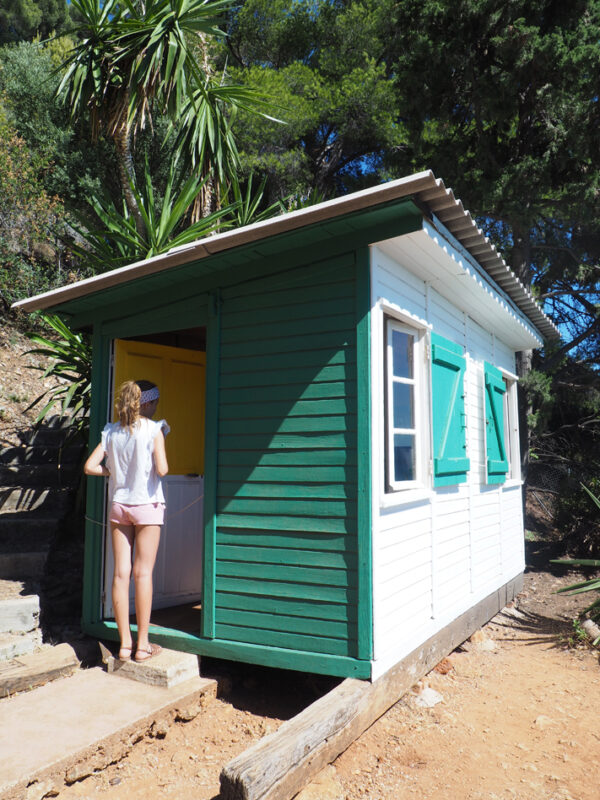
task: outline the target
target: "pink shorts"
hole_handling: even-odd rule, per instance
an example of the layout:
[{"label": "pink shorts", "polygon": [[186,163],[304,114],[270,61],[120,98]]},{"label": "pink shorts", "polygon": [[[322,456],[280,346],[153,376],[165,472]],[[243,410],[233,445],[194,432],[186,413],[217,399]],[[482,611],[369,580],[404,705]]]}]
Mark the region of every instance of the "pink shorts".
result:
[{"label": "pink shorts", "polygon": [[136,526],[149,525],[162,525],[164,521],[165,503],[155,503],[136,505],[125,505],[114,501],[111,506],[109,518],[111,522],[127,526],[132,525]]}]

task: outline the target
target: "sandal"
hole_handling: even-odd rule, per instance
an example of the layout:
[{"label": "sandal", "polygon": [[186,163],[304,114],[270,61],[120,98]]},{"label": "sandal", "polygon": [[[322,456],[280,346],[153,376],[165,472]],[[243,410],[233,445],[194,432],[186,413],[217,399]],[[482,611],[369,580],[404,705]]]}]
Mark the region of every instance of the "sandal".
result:
[{"label": "sandal", "polygon": [[122,661],[126,661],[131,660],[132,653],[133,649],[133,645],[128,647],[124,646],[120,647],[118,655],[118,659]]},{"label": "sandal", "polygon": [[[137,648],[134,659],[137,663],[144,662],[158,655],[162,652],[162,648],[160,645],[149,643],[146,648]],[[140,654],[142,654],[140,658]]]}]

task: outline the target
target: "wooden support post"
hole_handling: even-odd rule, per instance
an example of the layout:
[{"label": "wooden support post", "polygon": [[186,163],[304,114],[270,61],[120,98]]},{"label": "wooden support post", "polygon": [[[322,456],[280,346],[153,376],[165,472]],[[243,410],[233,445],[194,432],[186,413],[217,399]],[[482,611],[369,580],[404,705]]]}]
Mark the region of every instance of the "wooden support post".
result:
[{"label": "wooden support post", "polygon": [[326,695],[316,701],[295,717],[282,724],[276,732],[265,737],[225,765],[221,773],[221,800],[288,800],[300,791],[326,764],[330,763],[406,693],[417,681],[474,632],[493,617],[522,587],[522,576],[517,576],[457,619],[372,683],[348,678]]}]

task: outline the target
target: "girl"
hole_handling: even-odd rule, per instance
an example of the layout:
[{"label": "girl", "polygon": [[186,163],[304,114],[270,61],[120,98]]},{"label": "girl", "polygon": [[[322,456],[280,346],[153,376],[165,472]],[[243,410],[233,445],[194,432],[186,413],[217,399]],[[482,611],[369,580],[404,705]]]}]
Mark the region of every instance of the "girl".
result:
[{"label": "girl", "polygon": [[152,600],[152,574],[159,544],[160,528],[164,520],[165,503],[161,480],[168,472],[164,435],[170,431],[165,419],[158,422],[151,421],[159,401],[159,391],[156,385],[148,381],[127,381],[120,387],[116,405],[119,421],[105,425],[101,441],[88,458],[84,466],[85,475],[109,476],[110,520],[115,567],[112,588],[113,609],[120,638],[119,660],[129,660],[134,649],[129,619],[129,586],[132,567],[132,550],[134,549],[133,574],[135,589],[135,604],[138,633],[134,659],[138,662],[147,660],[162,651],[160,646],[150,643],[148,637]]}]

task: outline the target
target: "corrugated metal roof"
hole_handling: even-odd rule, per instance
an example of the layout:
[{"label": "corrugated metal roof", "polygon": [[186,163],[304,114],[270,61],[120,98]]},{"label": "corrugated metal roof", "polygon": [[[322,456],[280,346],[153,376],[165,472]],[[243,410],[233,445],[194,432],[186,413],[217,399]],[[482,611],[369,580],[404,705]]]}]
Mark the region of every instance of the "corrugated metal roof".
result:
[{"label": "corrugated metal roof", "polygon": [[15,303],[15,307],[28,311],[52,308],[74,299],[193,261],[200,260],[221,252],[283,233],[295,230],[400,198],[413,197],[426,214],[435,215],[461,244],[526,315],[546,339],[559,338],[559,331],[542,310],[526,287],[510,269],[491,242],[477,226],[470,214],[449,188],[429,170],[410,176],[238,229],[206,238],[170,251],[165,254],[148,259]]}]

